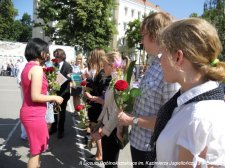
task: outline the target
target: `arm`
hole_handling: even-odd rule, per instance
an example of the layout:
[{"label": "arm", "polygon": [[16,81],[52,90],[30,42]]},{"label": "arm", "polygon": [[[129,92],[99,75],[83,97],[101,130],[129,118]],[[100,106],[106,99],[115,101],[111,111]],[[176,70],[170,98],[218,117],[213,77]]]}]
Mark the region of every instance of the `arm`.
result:
[{"label": "arm", "polygon": [[[193,158],[194,158],[193,154],[188,150],[185,148],[181,146],[179,146],[179,161],[180,163],[185,162],[191,162],[189,163],[193,162]],[[204,158],[204,159],[206,158],[207,148],[207,146],[201,153],[199,156],[200,158]],[[194,166],[192,165],[179,165],[175,167],[179,168],[183,168],[184,166],[188,168],[189,166],[190,168]],[[201,164],[198,163],[196,168],[201,168]],[[215,167],[211,165],[207,165],[208,167],[213,168]]]},{"label": "arm", "polygon": [[[181,164],[181,161],[186,162],[192,162],[193,160],[193,156],[190,151],[189,151],[183,147],[181,146],[179,146],[179,161]],[[179,165],[175,167],[179,168],[183,168],[184,166],[188,168],[190,168],[194,165]]]},{"label": "arm", "polygon": [[[138,119],[138,126],[143,128],[147,128],[154,129],[156,118],[156,116],[147,117],[141,116],[139,116]],[[133,120],[135,117],[133,115],[122,112],[118,115],[119,123],[120,125],[124,125],[126,126],[133,125]]]},{"label": "arm", "polygon": [[31,81],[31,98],[33,102],[38,102],[42,103],[52,101],[54,101],[60,104],[62,103],[63,99],[59,96],[53,96],[41,94],[42,83],[43,73],[42,67],[38,66],[34,66],[30,71],[28,75],[28,76]]},{"label": "arm", "polygon": [[103,99],[100,97],[96,96],[92,96],[89,92],[85,92],[85,96],[90,100],[96,103],[101,104],[103,105],[104,103],[104,99]]}]

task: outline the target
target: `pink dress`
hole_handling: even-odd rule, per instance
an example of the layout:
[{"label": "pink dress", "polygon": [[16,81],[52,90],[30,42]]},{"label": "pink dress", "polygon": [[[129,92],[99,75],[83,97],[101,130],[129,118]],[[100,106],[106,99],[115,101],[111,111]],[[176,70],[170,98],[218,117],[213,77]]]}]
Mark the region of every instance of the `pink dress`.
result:
[{"label": "pink dress", "polygon": [[[47,147],[49,136],[48,131],[47,124],[45,120],[46,108],[46,103],[40,103],[32,102],[31,95],[31,80],[28,79],[28,74],[31,68],[36,65],[34,62],[28,62],[25,67],[21,75],[21,83],[24,97],[22,106],[20,110],[20,119],[24,126],[28,136],[28,139],[30,147],[30,151],[31,155],[36,155],[41,153],[45,151]],[[45,75],[43,75],[41,93],[47,95],[48,83]]]}]

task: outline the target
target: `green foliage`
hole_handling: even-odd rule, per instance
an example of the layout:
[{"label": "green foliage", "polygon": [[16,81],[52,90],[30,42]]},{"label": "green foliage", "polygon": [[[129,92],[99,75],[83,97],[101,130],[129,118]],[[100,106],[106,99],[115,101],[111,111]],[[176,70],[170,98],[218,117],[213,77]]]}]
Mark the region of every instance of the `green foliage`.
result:
[{"label": "green foliage", "polygon": [[217,28],[220,39],[222,43],[223,49],[222,54],[220,58],[220,59],[225,60],[225,26],[225,0],[210,0],[209,2],[204,4],[204,12],[202,16],[202,17],[212,23]]},{"label": "green foliage", "polygon": [[26,42],[31,38],[32,34],[32,24],[30,14],[29,16],[26,12],[23,16],[21,20],[15,20],[15,16],[16,17],[18,12],[17,11],[14,7],[14,6],[11,0],[1,0],[0,3],[0,40],[14,41],[25,42]]},{"label": "green foliage", "polygon": [[[115,6],[114,0],[57,0],[59,1],[51,0],[40,0],[39,4],[38,13],[39,18],[43,19],[44,23],[41,24],[46,32],[46,35],[56,42],[56,44],[79,45],[86,51],[89,51],[97,47],[101,47],[107,49],[112,39],[113,35],[116,31],[114,21],[110,18],[112,18],[112,11]],[[49,22],[57,21],[54,27],[49,26]]]},{"label": "green foliage", "polygon": [[13,5],[12,0],[1,0],[0,3],[0,40],[13,40],[16,38],[12,35],[14,35],[14,29],[12,27],[14,24],[14,19],[17,14],[17,10],[15,9]]},{"label": "green foliage", "polygon": [[193,13],[188,17],[198,17],[198,14],[197,13]]},{"label": "green foliage", "polygon": [[140,44],[141,38],[140,30],[141,22],[141,21],[137,19],[133,21],[128,23],[128,30],[127,28],[125,35],[126,33],[126,39],[128,48],[132,48],[136,46],[139,42]]},{"label": "green foliage", "polygon": [[29,40],[30,38],[31,40],[32,34],[32,22],[31,17],[28,13],[24,13],[21,20],[20,21],[20,25],[17,26],[20,26],[21,25],[19,36],[18,35],[17,41],[22,42],[28,42]]}]

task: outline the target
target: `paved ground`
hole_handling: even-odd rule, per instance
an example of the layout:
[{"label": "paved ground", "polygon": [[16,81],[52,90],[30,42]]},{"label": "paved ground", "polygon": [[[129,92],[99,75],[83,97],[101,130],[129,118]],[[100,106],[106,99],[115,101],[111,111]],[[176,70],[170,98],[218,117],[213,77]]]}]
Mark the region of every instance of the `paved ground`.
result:
[{"label": "paved ground", "polygon": [[[29,155],[28,142],[20,139],[20,124],[18,119],[19,117],[19,111],[21,104],[21,100],[20,91],[16,83],[16,79],[11,77],[4,77],[0,76],[0,168],[25,168],[28,160]],[[67,111],[65,131],[65,138],[58,140],[55,135],[51,136],[49,145],[49,149],[46,153],[42,155],[41,160],[41,168],[63,168],[96,167],[105,167],[101,164],[89,165],[84,163],[86,157],[94,153],[96,149],[94,148],[90,151],[84,148],[85,144],[84,135],[84,131],[76,127],[76,119],[72,113],[73,109],[70,101],[68,104]],[[120,168],[133,167],[129,165],[131,160],[130,156],[129,145],[127,145],[125,149],[120,152],[119,162]]]}]

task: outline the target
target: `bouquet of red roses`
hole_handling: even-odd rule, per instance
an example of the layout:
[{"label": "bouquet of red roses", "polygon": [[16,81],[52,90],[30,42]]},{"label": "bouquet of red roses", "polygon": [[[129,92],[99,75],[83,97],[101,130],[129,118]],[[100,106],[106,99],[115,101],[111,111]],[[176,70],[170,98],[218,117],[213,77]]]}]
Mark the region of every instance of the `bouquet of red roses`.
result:
[{"label": "bouquet of red roses", "polygon": [[87,109],[90,108],[90,104],[89,106],[86,102],[86,97],[84,96],[83,95],[86,89],[87,82],[85,80],[80,83],[80,84],[82,87],[81,99],[83,103],[84,104],[80,104],[75,107],[75,111],[79,112],[80,122],[78,126],[80,127],[78,128],[86,128],[87,124]]},{"label": "bouquet of red roses", "polygon": [[[60,86],[57,81],[56,78],[57,80],[57,74],[58,68],[55,67],[54,64],[59,62],[58,61],[57,59],[52,59],[50,64],[52,65],[48,67],[44,67],[43,70],[46,76],[48,83],[48,91],[49,95],[57,95],[56,92],[60,90]],[[54,111],[60,111],[60,106],[61,105],[58,104],[54,105]]]},{"label": "bouquet of red roses", "polygon": [[60,86],[56,80],[57,78],[57,73],[58,69],[54,66],[55,62],[56,64],[58,60],[57,59],[53,59],[51,60],[53,64],[51,65],[53,66],[48,67],[44,67],[43,70],[45,72],[48,83],[48,91],[50,95],[56,95],[56,92],[60,90]]}]

